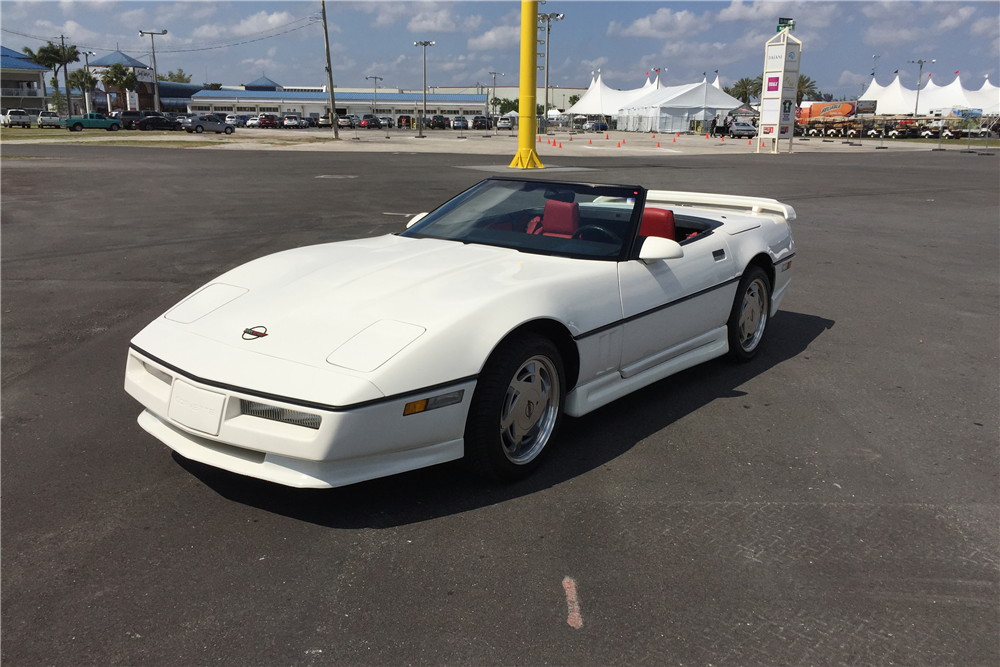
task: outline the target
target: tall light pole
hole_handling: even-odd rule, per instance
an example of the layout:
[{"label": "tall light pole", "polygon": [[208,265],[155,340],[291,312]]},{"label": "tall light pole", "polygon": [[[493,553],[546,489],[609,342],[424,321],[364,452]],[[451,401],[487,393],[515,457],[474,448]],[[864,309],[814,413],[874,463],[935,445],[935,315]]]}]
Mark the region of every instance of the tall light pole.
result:
[{"label": "tall light pole", "polygon": [[874,55],[872,56],[873,60],[872,76],[874,80],[876,76],[877,66],[877,60],[882,56],[878,55]]},{"label": "tall light pole", "polygon": [[366,76],[365,79],[368,80],[374,80],[374,95],[372,108],[372,112],[373,116],[377,116],[376,108],[377,102],[377,91],[378,85],[380,81],[384,80],[384,77],[372,75],[373,76]]},{"label": "tall light pole", "polygon": [[159,90],[155,54],[155,44],[154,35],[166,35],[168,31],[164,29],[160,31],[147,31],[139,30],[139,36],[149,35],[151,38],[152,58],[154,82],[154,107],[157,112],[161,111],[160,97]]},{"label": "tall light pole", "polygon": [[424,119],[426,116],[426,98],[427,94],[426,71],[426,47],[435,45],[435,41],[418,41],[414,42],[414,46],[421,46],[423,51],[423,102],[422,113],[418,119],[418,137],[423,138],[423,133]]},{"label": "tall light pole", "polygon": [[496,99],[495,91],[496,87],[496,76],[505,76],[505,73],[492,71],[488,73],[493,76],[493,84],[492,95],[490,101],[491,115],[496,115],[497,112],[493,104],[492,100]]},{"label": "tall light pole", "polygon": [[336,112],[335,101],[335,95],[332,80],[332,72],[325,4],[325,0],[321,0],[322,19],[326,57],[326,67],[330,105],[330,117],[335,139],[339,139],[339,120]]},{"label": "tall light pole", "polygon": [[545,39],[545,81],[544,83],[545,93],[543,109],[543,121],[544,127],[547,132],[548,124],[548,114],[549,98],[548,94],[549,82],[549,46],[551,26],[552,22],[564,19],[564,14],[558,13],[542,13],[538,15],[539,23],[544,23],[546,32]]},{"label": "tall light pole", "polygon": [[916,117],[919,103],[919,97],[922,72],[922,66],[926,63],[935,63],[936,59],[928,60],[920,59],[918,60],[914,60],[908,61],[908,63],[915,64],[919,64],[918,80],[917,85],[915,106],[913,115]]},{"label": "tall light pole", "polygon": [[[90,88],[84,90],[85,105],[86,113],[91,113],[92,111]],[[96,52],[90,51],[85,51],[81,54],[85,57],[85,70],[89,76],[90,75],[89,66],[89,56],[92,55],[97,56]]]}]

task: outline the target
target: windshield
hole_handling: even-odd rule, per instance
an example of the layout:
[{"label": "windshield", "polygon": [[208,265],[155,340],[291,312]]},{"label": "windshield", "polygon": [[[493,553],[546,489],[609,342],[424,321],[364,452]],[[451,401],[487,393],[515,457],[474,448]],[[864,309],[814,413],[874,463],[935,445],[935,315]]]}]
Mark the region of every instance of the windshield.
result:
[{"label": "windshield", "polygon": [[634,187],[491,179],[482,182],[434,211],[402,234],[407,237],[444,239],[510,248],[525,252],[567,257],[619,261],[627,254],[637,221],[635,200],[644,198],[644,190]]}]

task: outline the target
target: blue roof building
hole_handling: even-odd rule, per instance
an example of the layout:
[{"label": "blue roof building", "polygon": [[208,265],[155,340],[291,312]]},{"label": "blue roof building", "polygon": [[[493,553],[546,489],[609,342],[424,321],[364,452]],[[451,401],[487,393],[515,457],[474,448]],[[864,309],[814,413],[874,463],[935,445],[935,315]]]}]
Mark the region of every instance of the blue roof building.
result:
[{"label": "blue roof building", "polygon": [[274,92],[283,90],[280,85],[265,76],[261,76],[261,77],[249,83],[244,86],[245,90],[254,91],[269,91]]},{"label": "blue roof building", "polygon": [[148,69],[148,65],[131,57],[126,54],[119,51],[113,52],[89,63],[91,67],[107,67],[113,64],[120,64],[126,67],[135,68]]},{"label": "blue roof building", "polygon": [[23,108],[30,113],[47,109],[47,94],[45,82],[46,77],[51,74],[51,70],[31,62],[26,55],[0,45],[0,105],[4,108]]}]

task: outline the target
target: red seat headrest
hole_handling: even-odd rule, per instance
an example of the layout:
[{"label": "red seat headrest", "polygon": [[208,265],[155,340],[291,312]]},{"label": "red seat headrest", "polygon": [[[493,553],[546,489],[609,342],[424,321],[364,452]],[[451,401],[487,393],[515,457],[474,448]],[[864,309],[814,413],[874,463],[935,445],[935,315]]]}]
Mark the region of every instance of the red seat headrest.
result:
[{"label": "red seat headrest", "polygon": [[639,235],[648,237],[653,236],[665,238],[671,240],[676,240],[674,219],[673,212],[669,210],[656,208],[646,208],[643,212]]},{"label": "red seat headrest", "polygon": [[566,202],[555,200],[548,200],[545,205],[542,223],[544,228],[543,235],[569,237],[576,232],[579,226],[579,205],[574,202]]}]

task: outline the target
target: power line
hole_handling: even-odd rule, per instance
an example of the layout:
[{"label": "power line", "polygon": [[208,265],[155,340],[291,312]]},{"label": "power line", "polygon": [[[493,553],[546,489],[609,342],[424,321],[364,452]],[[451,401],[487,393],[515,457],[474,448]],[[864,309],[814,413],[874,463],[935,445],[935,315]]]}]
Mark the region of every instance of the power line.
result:
[{"label": "power line", "polygon": [[[181,53],[213,50],[232,47],[269,39],[309,27],[315,24],[313,16],[309,16],[278,26],[246,35],[239,41],[214,44],[210,42],[203,46],[195,46],[186,48],[168,49],[161,51],[165,53]],[[59,37],[45,37],[21,32],[5,28],[0,28],[0,32],[7,33],[46,42],[50,42]],[[118,46],[113,47],[78,44],[78,48],[90,50],[112,51],[121,50]],[[309,21],[309,23],[272,34],[265,34],[293,24]],[[141,48],[131,50],[135,53],[149,53]],[[246,39],[254,35],[262,35],[264,36]]]}]

